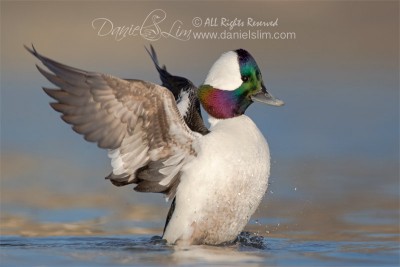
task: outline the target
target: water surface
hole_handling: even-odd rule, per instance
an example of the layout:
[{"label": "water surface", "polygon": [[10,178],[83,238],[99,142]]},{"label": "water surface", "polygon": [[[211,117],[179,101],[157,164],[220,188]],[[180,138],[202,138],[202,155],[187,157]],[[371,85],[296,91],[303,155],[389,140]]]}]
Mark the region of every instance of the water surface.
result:
[{"label": "water surface", "polygon": [[214,265],[231,266],[259,266],[264,265],[293,266],[396,266],[398,258],[398,244],[393,242],[382,244],[371,242],[346,242],[300,241],[278,238],[263,239],[264,248],[257,248],[244,244],[237,244],[223,247],[201,246],[195,246],[184,248],[170,246],[152,241],[150,236],[135,236],[113,237],[56,237],[34,238],[6,237],[1,240],[1,248],[2,266],[124,266],[128,265],[141,266],[187,265],[194,266]]}]

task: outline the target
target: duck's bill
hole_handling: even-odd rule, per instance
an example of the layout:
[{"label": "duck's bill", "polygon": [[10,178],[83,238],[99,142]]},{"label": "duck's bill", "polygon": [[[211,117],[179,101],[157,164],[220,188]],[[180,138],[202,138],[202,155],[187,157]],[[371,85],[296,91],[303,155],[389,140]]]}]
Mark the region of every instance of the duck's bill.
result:
[{"label": "duck's bill", "polygon": [[251,95],[251,99],[256,102],[260,102],[266,104],[274,106],[283,106],[284,104],[284,102],[282,100],[275,98],[265,90],[264,92],[264,90],[252,96]]}]

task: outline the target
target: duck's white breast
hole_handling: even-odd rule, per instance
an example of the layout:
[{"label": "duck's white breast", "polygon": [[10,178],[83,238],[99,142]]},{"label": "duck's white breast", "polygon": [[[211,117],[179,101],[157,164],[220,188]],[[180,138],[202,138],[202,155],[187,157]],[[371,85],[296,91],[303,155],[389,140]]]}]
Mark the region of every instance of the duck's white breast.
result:
[{"label": "duck's white breast", "polygon": [[268,144],[252,120],[243,114],[242,116],[230,119],[220,120],[211,127],[211,132],[198,140],[198,157],[185,167],[177,192],[175,211],[164,234],[164,238],[171,243],[178,241],[189,244],[203,243],[216,244],[233,240],[244,227],[258,206],[267,188],[270,169],[270,158]]}]

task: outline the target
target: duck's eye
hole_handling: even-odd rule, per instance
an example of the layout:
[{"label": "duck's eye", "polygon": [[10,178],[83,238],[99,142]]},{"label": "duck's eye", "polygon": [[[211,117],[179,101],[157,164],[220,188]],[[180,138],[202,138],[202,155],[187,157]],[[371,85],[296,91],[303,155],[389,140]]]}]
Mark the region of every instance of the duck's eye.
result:
[{"label": "duck's eye", "polygon": [[242,76],[241,78],[243,82],[247,82],[249,79],[249,77],[247,76]]}]

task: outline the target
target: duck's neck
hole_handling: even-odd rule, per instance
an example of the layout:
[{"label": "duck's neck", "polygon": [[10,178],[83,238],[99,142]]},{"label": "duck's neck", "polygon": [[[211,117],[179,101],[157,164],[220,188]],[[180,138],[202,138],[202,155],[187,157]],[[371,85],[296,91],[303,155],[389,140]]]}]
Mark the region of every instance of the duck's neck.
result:
[{"label": "duck's neck", "polygon": [[247,98],[245,93],[240,87],[235,90],[221,90],[213,87],[209,85],[201,85],[198,90],[198,96],[201,103],[204,108],[211,117],[218,119],[224,119],[231,118],[242,115],[246,109],[251,103],[251,100]]}]

